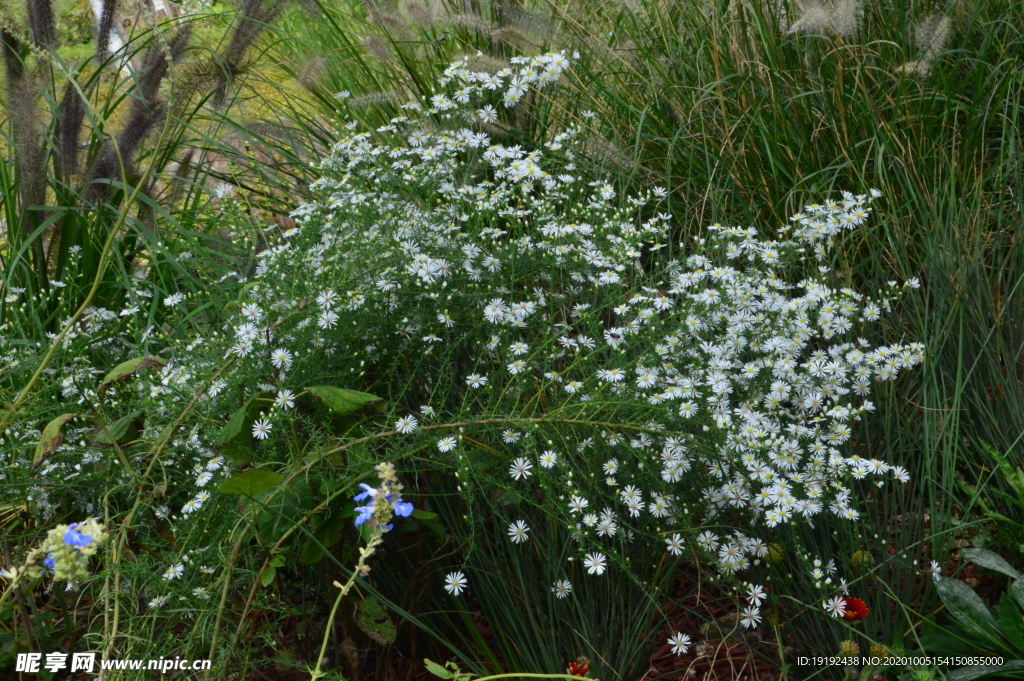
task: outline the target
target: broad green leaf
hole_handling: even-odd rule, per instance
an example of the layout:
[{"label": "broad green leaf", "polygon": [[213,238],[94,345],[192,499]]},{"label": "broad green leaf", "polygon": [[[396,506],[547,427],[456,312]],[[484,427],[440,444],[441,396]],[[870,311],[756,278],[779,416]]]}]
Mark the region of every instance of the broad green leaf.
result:
[{"label": "broad green leaf", "polygon": [[260,414],[261,408],[259,401],[259,394],[251,398],[241,407],[236,411],[217,437],[216,441],[220,446],[220,450],[233,463],[239,466],[247,465],[251,459],[252,452],[254,448],[254,438],[252,434],[252,426]]},{"label": "broad green leaf", "polygon": [[992,614],[982,600],[970,587],[956,579],[941,576],[936,578],[935,583],[940,597],[947,608],[959,622],[969,630],[985,639],[998,641],[998,625]]},{"label": "broad green leaf", "polygon": [[284,557],[280,555],[277,555],[271,560],[269,564],[271,567],[278,568],[284,567],[285,564]]},{"label": "broad green leaf", "polygon": [[[926,618],[923,623],[921,635],[919,639],[921,649],[928,652],[954,656],[959,655],[972,655],[978,650],[977,638],[966,631],[965,627],[955,622],[947,625],[939,626],[932,619]],[[901,656],[903,653],[898,654],[894,652],[894,656]]]},{"label": "broad green leaf", "polygon": [[63,438],[62,427],[79,415],[71,413],[67,413],[59,416],[51,421],[43,430],[40,441],[37,445],[33,462],[33,469],[41,463],[43,459],[51,454],[59,448],[63,442]]},{"label": "broad green leaf", "polygon": [[225,443],[239,437],[243,437],[247,433],[251,436],[251,428],[259,409],[253,409],[255,397],[248,401],[234,413],[219,435],[216,441],[219,443]]},{"label": "broad green leaf", "polygon": [[268,565],[261,575],[260,579],[262,586],[267,587],[275,580],[277,568],[272,565]]},{"label": "broad green leaf", "polygon": [[329,386],[306,387],[306,391],[321,401],[332,411],[340,415],[346,415],[354,412],[366,406],[383,402],[382,398],[363,392]]},{"label": "broad green leaf", "polygon": [[1011,672],[1017,672],[1024,671],[1024,660],[1012,660],[999,666],[979,666],[963,667],[952,671],[947,674],[950,681],[969,681],[996,674],[1005,674]]},{"label": "broad green leaf", "polygon": [[142,357],[132,359],[121,363],[106,375],[99,385],[97,393],[101,396],[113,382],[127,377],[139,370],[154,366],[165,367],[168,361],[155,357]]},{"label": "broad green leaf", "polygon": [[416,519],[425,520],[435,520],[438,516],[436,513],[430,512],[420,509],[414,509],[412,513],[412,517]]},{"label": "broad green leaf", "polygon": [[274,472],[262,470],[253,470],[238,474],[221,483],[219,490],[226,494],[239,494],[249,497],[253,497],[263,491],[282,482],[284,478],[279,474]]},{"label": "broad green leaf", "polygon": [[1008,593],[1004,593],[996,610],[996,614],[1001,633],[1011,645],[1015,655],[1024,656],[1024,616],[1012,596]]},{"label": "broad green leaf", "polygon": [[[144,412],[140,410],[132,413],[118,420],[113,425],[107,426],[110,433],[118,444],[123,444],[136,440],[140,434],[144,419],[143,418]],[[102,429],[96,434],[95,441],[98,444],[110,444],[107,434]]]},{"label": "broad green leaf", "polygon": [[1006,575],[1014,579],[1019,579],[1022,575],[1000,556],[992,551],[984,549],[970,548],[962,550],[962,555],[974,564],[996,571]]},{"label": "broad green leaf", "polygon": [[372,596],[370,596],[356,604],[356,622],[360,629],[376,642],[382,645],[388,645],[394,642],[396,635],[396,628],[379,600]]},{"label": "broad green leaf", "polygon": [[426,670],[430,672],[430,673],[443,679],[450,679],[454,676],[451,672],[434,662],[428,659],[424,659],[424,663]]},{"label": "broad green leaf", "polygon": [[1024,609],[1024,579],[1018,579],[1011,584],[1008,591],[1016,600],[1019,605]]}]

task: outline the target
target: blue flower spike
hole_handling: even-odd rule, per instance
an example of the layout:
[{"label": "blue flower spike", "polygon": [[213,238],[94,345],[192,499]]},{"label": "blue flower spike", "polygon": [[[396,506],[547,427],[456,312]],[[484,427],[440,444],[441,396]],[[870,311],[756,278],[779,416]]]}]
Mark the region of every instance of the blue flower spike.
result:
[{"label": "blue flower spike", "polygon": [[78,527],[78,523],[71,524],[66,532],[65,532],[63,540],[64,544],[77,547],[81,547],[88,546],[92,541],[92,537],[79,532],[74,528]]},{"label": "blue flower spike", "polygon": [[[369,500],[368,504],[354,508],[357,514],[354,523],[357,527],[372,518],[376,511],[375,503],[381,490],[375,489],[364,483],[359,484],[364,491],[353,497],[354,501],[361,502]],[[396,516],[409,517],[413,511],[413,503],[403,502],[401,498],[395,499],[401,488],[398,485],[397,490],[388,491],[389,486],[398,482],[384,482],[384,499]],[[388,524],[384,526],[385,533],[393,528],[393,524]]]}]

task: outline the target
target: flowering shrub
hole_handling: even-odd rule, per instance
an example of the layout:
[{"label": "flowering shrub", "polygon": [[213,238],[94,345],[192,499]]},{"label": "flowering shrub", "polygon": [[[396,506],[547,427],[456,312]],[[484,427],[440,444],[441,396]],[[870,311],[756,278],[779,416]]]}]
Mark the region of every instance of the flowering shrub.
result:
[{"label": "flowering shrub", "polygon": [[[661,188],[619,201],[611,184],[582,182],[575,176],[574,149],[586,129],[576,124],[553,136],[540,151],[494,144],[480,126],[494,121],[496,106],[511,106],[530,90],[555,82],[569,63],[564,54],[547,54],[493,74],[472,72],[465,61],[451,65],[440,81],[445,90],[377,131],[386,141],[374,144],[369,133],[355,133],[339,142],[322,164],[321,199],[294,212],[299,226],[261,254],[261,302],[272,309],[294,311],[300,300],[316,300],[316,308],[295,318],[295,329],[317,326],[312,345],[380,369],[413,352],[426,368],[408,378],[431,387],[427,416],[465,421],[495,413],[510,418],[500,437],[509,450],[511,480],[529,485],[537,463],[577,528],[599,543],[622,529],[686,530],[694,525],[682,516],[752,528],[768,537],[771,528],[826,513],[854,521],[859,516],[851,482],[866,478],[906,480],[906,470],[877,459],[842,456],[838,447],[852,435],[850,422],[874,407],[867,399],[873,380],[886,381],[923,360],[921,344],[872,348],[866,339],[849,340],[856,328],[878,319],[892,297],[873,300],[822,279],[788,283],[782,265],[809,254],[822,261],[839,233],[865,223],[878,192],[808,206],[780,231],[786,239],[761,241],[756,230],[713,226],[685,261],[659,259],[669,240],[671,217],[656,211]],[[520,433],[560,421],[578,427],[606,420],[600,432],[605,484],[584,488],[593,469]],[[696,537],[701,548],[717,553],[722,570],[737,572],[768,553],[767,543],[738,531],[730,537],[708,530]],[[462,461],[460,433],[453,428],[436,441],[436,451]],[[410,413],[397,420],[395,431],[416,438],[419,419]],[[257,349],[242,324],[233,351],[246,357]],[[592,574],[604,574],[605,554],[591,550],[584,561]],[[666,538],[668,550],[678,555],[684,540],[677,532]],[[613,424],[600,416],[629,410],[630,417]],[[594,437],[579,437],[573,450],[598,446]],[[523,538],[525,523],[508,528],[513,543]],[[687,497],[683,490],[703,487],[702,498]],[[284,277],[299,270],[311,276]]]},{"label": "flowering shrub", "polygon": [[[770,555],[773,531],[828,515],[856,521],[858,485],[908,477],[904,469],[881,460],[842,455],[853,421],[874,407],[867,399],[873,381],[889,381],[924,358],[920,343],[875,348],[854,333],[889,310],[894,291],[873,300],[821,277],[788,282],[785,265],[811,256],[821,263],[840,232],[865,224],[879,191],[806,206],[774,239],[762,240],[755,229],[710,225],[706,239],[682,246],[686,257],[672,257],[672,217],[658,210],[663,188],[621,198],[607,181],[587,182],[574,163],[587,125],[571,124],[534,150],[495,142],[497,113],[556,84],[570,62],[565,54],[514,59],[498,73],[473,72],[465,59],[444,71],[440,91],[373,133],[350,131],[321,163],[315,201],[294,211],[295,227],[282,233],[266,230],[253,279],[235,276],[237,318],[207,339],[184,331],[205,302],[173,293],[161,301],[177,331],[146,330],[134,346],[147,356],[117,368],[97,385],[98,369],[80,356],[63,358],[58,374],[63,398],[96,419],[104,408],[118,415],[98,434],[90,426],[71,428],[77,413],[64,414],[42,433],[23,427],[8,434],[19,451],[42,435],[26,490],[44,508],[55,475],[98,475],[108,463],[119,467],[120,482],[163,475],[153,514],[179,537],[159,581],[149,580],[138,592],[155,609],[165,604],[182,578],[204,580],[190,598],[206,600],[216,586],[211,568],[191,564],[206,549],[218,516],[199,512],[208,504],[230,513],[222,493],[243,494],[297,523],[349,489],[333,475],[322,476],[319,506],[302,477],[332,455],[350,451],[349,471],[365,475],[376,456],[451,469],[475,519],[480,495],[503,494],[510,550],[528,542],[534,529],[518,512],[530,504],[569,533],[589,579],[610,578],[612,565],[628,573],[637,538],[671,556],[711,557],[723,575],[749,571]],[[407,517],[413,510],[389,471],[380,489],[365,486],[356,520],[380,532],[392,513]],[[344,416],[381,403],[376,394],[389,399],[386,426],[369,416],[342,428],[296,406],[305,398]],[[68,345],[105,334],[115,340],[121,313],[93,309]],[[283,469],[255,490],[228,476],[248,463]],[[756,627],[766,594],[760,585],[748,584],[741,624]],[[474,587],[463,571],[452,571],[443,587],[454,597]],[[826,591],[838,590],[820,559],[807,569]],[[560,601],[574,594],[572,582],[562,576],[546,587]],[[847,616],[846,599],[834,595],[824,606],[835,617]],[[101,503],[84,482],[72,503]],[[676,633],[669,644],[682,655],[691,638]],[[318,383],[361,385],[375,394],[343,390]],[[216,200],[230,218],[234,198],[226,193]],[[284,564],[268,558],[257,580]],[[273,524],[254,513],[260,533]],[[355,443],[380,446],[361,455]]]}]

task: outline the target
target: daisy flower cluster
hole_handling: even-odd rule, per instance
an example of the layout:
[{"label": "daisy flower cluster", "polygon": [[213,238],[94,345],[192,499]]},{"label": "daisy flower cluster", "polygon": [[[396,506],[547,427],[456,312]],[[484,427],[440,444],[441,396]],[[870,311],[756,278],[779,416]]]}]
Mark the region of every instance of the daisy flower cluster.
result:
[{"label": "daisy flower cluster", "polygon": [[[661,189],[621,199],[610,183],[581,181],[574,160],[585,127],[573,123],[534,150],[495,143],[489,133],[499,107],[510,108],[529,93],[557,82],[570,63],[564,52],[517,59],[496,74],[473,72],[465,60],[451,64],[440,80],[441,92],[404,107],[405,113],[374,132],[357,132],[345,137],[319,165],[324,176],[311,185],[323,198],[294,212],[297,227],[260,255],[262,272],[308,271],[309,278],[264,277],[259,310],[296,310],[299,298],[315,301],[296,326],[315,327],[313,346],[387,362],[388,334],[425,355],[485,332],[476,366],[463,378],[468,393],[490,389],[521,390],[532,384],[566,404],[611,399],[645,405],[658,419],[633,437],[604,432],[604,448],[624,452],[603,464],[604,482],[613,487],[648,461],[661,478],[657,488],[628,487],[614,497],[618,507],[580,520],[597,538],[610,537],[624,524],[645,514],[669,522],[679,518],[678,490],[699,487],[704,493],[688,510],[699,509],[702,523],[745,517],[764,530],[825,513],[856,521],[856,482],[905,481],[906,470],[877,459],[842,452],[856,420],[875,407],[867,398],[874,382],[892,380],[924,359],[921,343],[875,347],[854,332],[877,320],[904,287],[894,282],[874,300],[822,277],[786,280],[784,266],[808,257],[823,262],[838,236],[867,222],[879,191],[806,205],[774,239],[761,240],[756,229],[711,225],[686,259],[668,261],[652,275],[641,263],[656,259],[667,241],[672,217],[658,210]],[[765,543],[738,531],[730,537],[706,531],[696,544],[716,554],[724,571],[740,571],[765,552]],[[553,469],[559,453],[551,451],[537,457],[511,457],[508,472],[515,483],[529,484],[536,468]],[[268,312],[254,312],[236,330],[234,353],[245,357],[267,341],[255,324]],[[590,502],[583,490],[570,488],[565,511],[573,516]],[[436,441],[440,453],[456,453],[460,435],[452,432]],[[359,311],[362,336],[334,332]],[[395,423],[400,434],[415,435],[419,422],[409,415]],[[289,350],[281,342],[269,359],[284,370]],[[503,429],[502,442],[515,446],[519,432]],[[365,319],[385,320],[381,326],[367,330]],[[682,538],[674,538],[667,550],[681,550]]]}]

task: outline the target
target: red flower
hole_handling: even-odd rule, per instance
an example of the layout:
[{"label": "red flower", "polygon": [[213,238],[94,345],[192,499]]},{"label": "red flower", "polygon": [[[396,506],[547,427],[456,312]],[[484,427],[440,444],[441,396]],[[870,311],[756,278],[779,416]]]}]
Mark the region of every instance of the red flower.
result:
[{"label": "red flower", "polygon": [[568,671],[571,676],[575,676],[583,678],[585,677],[589,670],[589,660],[581,659],[576,662],[570,662],[568,666]]},{"label": "red flower", "polygon": [[869,612],[869,609],[863,600],[856,598],[844,598],[843,600],[845,609],[844,620],[848,622],[855,622],[866,618]]}]

